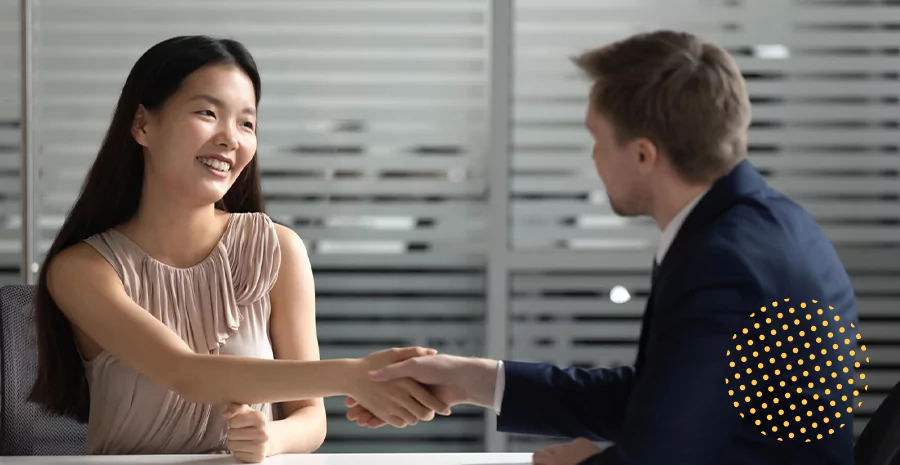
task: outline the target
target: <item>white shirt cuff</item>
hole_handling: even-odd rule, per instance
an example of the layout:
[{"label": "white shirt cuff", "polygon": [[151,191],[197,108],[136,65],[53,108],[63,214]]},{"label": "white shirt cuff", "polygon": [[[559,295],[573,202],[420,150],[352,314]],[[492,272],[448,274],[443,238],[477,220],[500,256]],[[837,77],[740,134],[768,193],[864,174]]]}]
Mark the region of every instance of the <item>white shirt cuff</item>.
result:
[{"label": "white shirt cuff", "polygon": [[503,361],[501,360],[498,364],[495,386],[493,408],[498,416],[500,414],[505,388],[505,373]]}]

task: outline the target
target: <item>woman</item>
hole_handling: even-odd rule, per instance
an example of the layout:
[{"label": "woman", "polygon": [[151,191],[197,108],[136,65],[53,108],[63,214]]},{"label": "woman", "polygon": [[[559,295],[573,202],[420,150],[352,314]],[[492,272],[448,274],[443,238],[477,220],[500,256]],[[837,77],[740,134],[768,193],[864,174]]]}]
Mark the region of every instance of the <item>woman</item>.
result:
[{"label": "woman", "polygon": [[[256,462],[271,454],[315,451],[326,436],[323,396],[350,395],[381,418],[398,427],[433,418],[435,410],[446,414],[448,408],[412,380],[387,385],[367,379],[367,371],[407,358],[431,352],[418,348],[386,350],[361,359],[320,361],[315,328],[313,276],[304,245],[294,231],[273,223],[263,212],[256,148],[256,111],[260,96],[260,81],[254,60],[240,43],[192,35],[174,38],[155,45],[138,60],[127,78],[107,134],[79,196],[48,253],[38,281],[36,304],[40,369],[30,398],[52,412],[89,422],[87,452],[101,454],[169,454],[232,451],[240,460]],[[271,403],[281,403],[283,420],[273,421]]]}]

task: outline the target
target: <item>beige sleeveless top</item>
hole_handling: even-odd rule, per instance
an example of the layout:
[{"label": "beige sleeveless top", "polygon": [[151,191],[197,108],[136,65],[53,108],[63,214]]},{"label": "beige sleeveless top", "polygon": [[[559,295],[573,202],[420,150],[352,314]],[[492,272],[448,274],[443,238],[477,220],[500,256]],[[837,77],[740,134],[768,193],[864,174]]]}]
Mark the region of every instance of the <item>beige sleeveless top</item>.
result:
[{"label": "beige sleeveless top", "polygon": [[[112,229],[86,239],[116,270],[129,296],[183,339],[195,352],[267,358],[274,358],[269,335],[270,302],[269,293],[276,279],[281,261],[279,244],[273,222],[263,213],[243,213],[230,215],[226,230],[214,251],[200,263],[190,268],[175,268],[154,260],[124,235]],[[86,451],[93,454],[188,454],[223,452],[226,445],[227,421],[221,418],[227,405],[192,404],[104,352],[84,364],[90,391],[90,416]],[[272,406],[267,404],[251,406],[272,418]]]}]

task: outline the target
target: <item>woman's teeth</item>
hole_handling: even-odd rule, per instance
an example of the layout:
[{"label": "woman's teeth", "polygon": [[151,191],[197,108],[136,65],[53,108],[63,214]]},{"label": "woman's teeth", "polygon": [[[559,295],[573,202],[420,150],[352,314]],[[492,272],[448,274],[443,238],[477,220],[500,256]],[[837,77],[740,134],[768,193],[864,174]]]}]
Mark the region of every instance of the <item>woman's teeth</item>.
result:
[{"label": "woman's teeth", "polygon": [[227,163],[220,160],[209,158],[197,158],[200,162],[214,169],[219,171],[226,172],[230,171],[231,166]]}]

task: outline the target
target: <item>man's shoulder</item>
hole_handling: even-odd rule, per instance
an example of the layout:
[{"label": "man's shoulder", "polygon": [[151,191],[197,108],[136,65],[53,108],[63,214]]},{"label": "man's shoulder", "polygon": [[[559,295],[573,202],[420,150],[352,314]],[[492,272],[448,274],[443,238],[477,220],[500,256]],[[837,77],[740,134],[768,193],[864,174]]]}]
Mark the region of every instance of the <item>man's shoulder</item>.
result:
[{"label": "man's shoulder", "polygon": [[768,296],[789,293],[821,293],[825,285],[842,288],[849,285],[843,265],[831,241],[809,213],[798,204],[773,191],[739,201],[716,218],[700,239],[693,242],[690,262],[684,270],[689,277],[683,286],[691,283],[701,286],[728,281],[733,282],[755,283],[756,290]]},{"label": "man's shoulder", "polygon": [[727,250],[750,261],[762,258],[801,256],[815,252],[823,245],[831,245],[824,231],[808,211],[796,202],[772,190],[764,190],[753,196],[740,199],[713,221],[708,231],[708,239],[705,244],[698,244],[698,253],[707,248],[710,253]]}]

